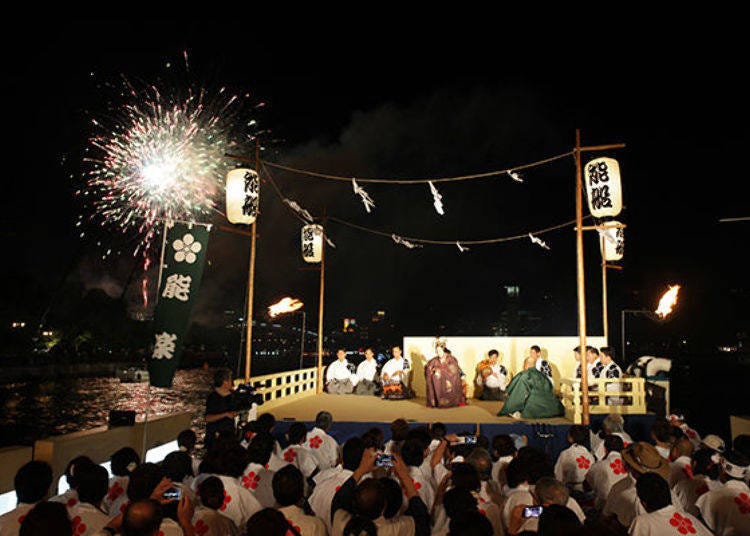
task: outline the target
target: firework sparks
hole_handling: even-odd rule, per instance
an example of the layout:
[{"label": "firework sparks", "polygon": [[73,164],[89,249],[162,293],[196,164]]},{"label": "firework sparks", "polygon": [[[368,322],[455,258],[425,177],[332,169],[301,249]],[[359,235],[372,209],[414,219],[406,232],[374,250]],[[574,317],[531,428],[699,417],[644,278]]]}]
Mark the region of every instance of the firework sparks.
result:
[{"label": "firework sparks", "polygon": [[[76,226],[91,224],[108,232],[118,231],[134,256],[142,256],[144,273],[140,291],[144,307],[149,304],[148,271],[159,223],[163,220],[208,221],[223,190],[224,177],[230,164],[223,158],[228,149],[243,144],[252,137],[247,132],[248,126],[255,130],[256,123],[243,116],[246,109],[242,98],[232,94],[225,88],[213,93],[203,89],[188,89],[180,94],[161,91],[154,85],[140,90],[126,80],[120,95],[126,101],[119,105],[113,105],[102,119],[92,119],[94,130],[85,155],[85,183],[75,194],[83,203],[86,217],[80,216]],[[82,239],[88,234],[84,226],[79,234]],[[187,53],[184,54],[185,68],[189,70]],[[110,246],[103,259],[114,250]]]},{"label": "firework sparks", "polygon": [[131,102],[118,109],[110,121],[92,121],[98,133],[91,138],[89,154],[84,160],[88,166],[86,187],[77,192],[89,201],[93,220],[104,226],[113,227],[126,234],[135,234],[138,239],[134,254],[147,253],[154,239],[157,222],[162,219],[183,220],[206,219],[215,205],[227,165],[222,155],[231,144],[227,118],[238,97],[221,91],[219,102],[210,102],[204,91],[190,95],[182,100],[166,97],[154,86],[140,93],[130,86]]}]

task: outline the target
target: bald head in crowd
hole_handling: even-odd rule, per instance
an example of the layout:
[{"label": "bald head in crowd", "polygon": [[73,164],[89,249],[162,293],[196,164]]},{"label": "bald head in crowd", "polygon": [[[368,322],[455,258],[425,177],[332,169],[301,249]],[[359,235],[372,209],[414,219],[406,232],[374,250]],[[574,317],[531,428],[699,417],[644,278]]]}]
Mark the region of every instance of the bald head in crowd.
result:
[{"label": "bald head in crowd", "polygon": [[163,519],[163,515],[161,507],[155,500],[148,499],[131,503],[126,509],[123,518],[122,532],[123,536],[157,536]]}]

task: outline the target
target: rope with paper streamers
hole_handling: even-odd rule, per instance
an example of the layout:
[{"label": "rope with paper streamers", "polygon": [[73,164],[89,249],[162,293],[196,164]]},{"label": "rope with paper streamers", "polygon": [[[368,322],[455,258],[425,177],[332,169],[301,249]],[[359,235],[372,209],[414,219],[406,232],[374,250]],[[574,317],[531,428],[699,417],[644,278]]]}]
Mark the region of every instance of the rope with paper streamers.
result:
[{"label": "rope with paper streamers", "polygon": [[[545,242],[541,241],[537,236],[553,231],[575,225],[575,219],[549,227],[517,235],[476,240],[436,240],[412,237],[404,237],[392,232],[378,230],[363,226],[335,217],[327,217],[327,220],[364,232],[389,238],[395,243],[403,245],[409,249],[415,249],[425,245],[456,246],[461,253],[469,250],[469,245],[483,245],[513,241],[527,238],[544,249],[550,249]],[[293,208],[277,184],[264,162],[261,162],[262,171],[273,187],[274,192],[290,210],[294,217],[304,224],[309,223],[305,217],[301,216],[300,212],[310,215],[308,211],[293,202],[297,207]],[[583,219],[591,218],[587,216]]]},{"label": "rope with paper streamers", "polygon": [[[517,182],[524,182],[519,171],[541,166],[574,155],[573,150],[540,160],[505,169],[467,175],[437,178],[421,178],[407,179],[385,178],[363,178],[351,176],[347,177],[297,168],[267,161],[261,161],[267,166],[302,175],[322,179],[351,182],[354,178],[359,183],[382,183],[403,185],[414,184],[422,184],[452,182],[481,179],[503,175],[507,174],[511,179]],[[250,159],[236,155],[224,154],[230,158],[246,161]]]}]

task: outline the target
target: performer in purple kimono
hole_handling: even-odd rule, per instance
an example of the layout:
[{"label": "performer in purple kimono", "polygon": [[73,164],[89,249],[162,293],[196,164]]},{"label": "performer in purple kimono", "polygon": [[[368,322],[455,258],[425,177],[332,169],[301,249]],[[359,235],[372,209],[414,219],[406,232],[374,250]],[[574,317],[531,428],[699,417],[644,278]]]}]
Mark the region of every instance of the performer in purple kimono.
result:
[{"label": "performer in purple kimono", "polygon": [[426,394],[426,407],[450,407],[463,406],[466,402],[463,381],[463,373],[456,358],[445,348],[446,344],[445,339],[437,339],[435,343],[436,356],[431,359],[425,366]]}]

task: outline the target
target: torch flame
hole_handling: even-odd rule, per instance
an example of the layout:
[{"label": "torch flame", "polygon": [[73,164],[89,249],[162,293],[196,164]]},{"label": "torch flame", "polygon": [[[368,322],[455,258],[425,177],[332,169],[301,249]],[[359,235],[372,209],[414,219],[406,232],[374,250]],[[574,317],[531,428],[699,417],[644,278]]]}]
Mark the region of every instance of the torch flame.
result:
[{"label": "torch flame", "polygon": [[281,314],[293,312],[303,307],[304,303],[297,299],[289,297],[284,297],[278,302],[268,307],[270,317],[275,317]]},{"label": "torch flame", "polygon": [[659,316],[662,319],[666,318],[672,311],[676,303],[677,303],[678,293],[680,289],[680,285],[672,285],[662,296],[655,314]]}]

